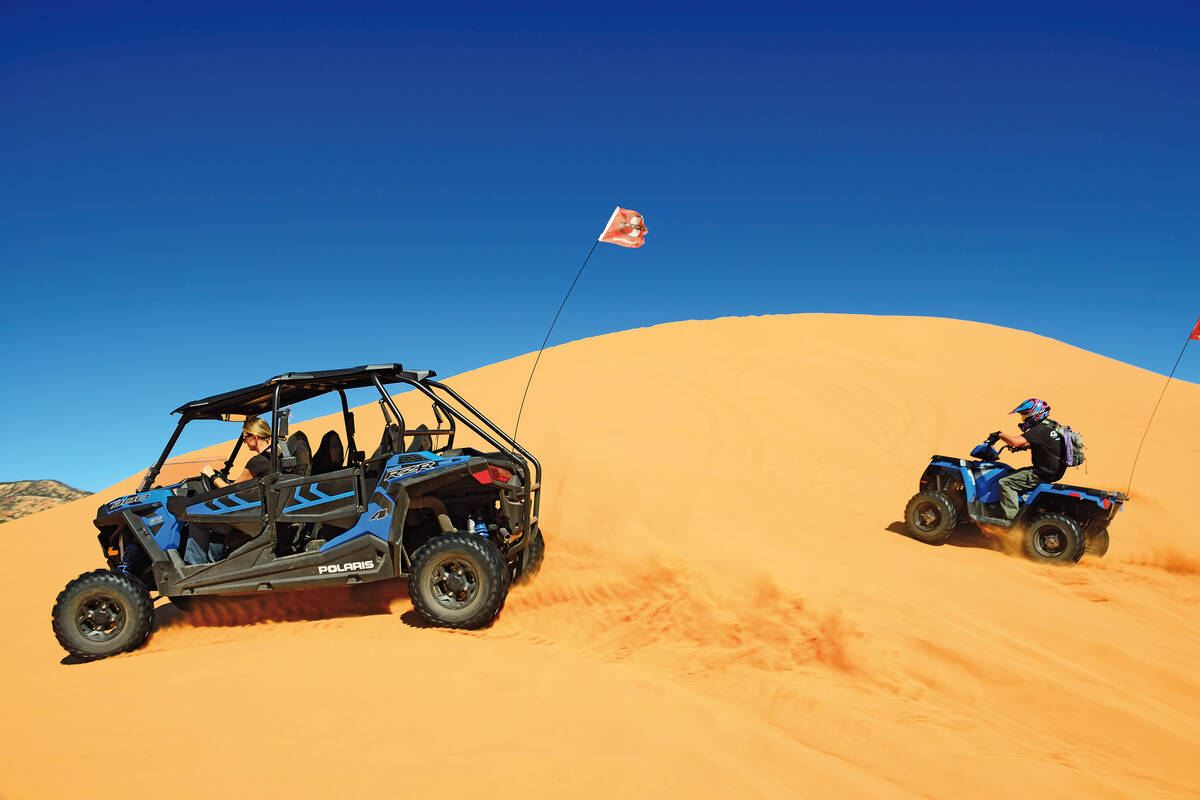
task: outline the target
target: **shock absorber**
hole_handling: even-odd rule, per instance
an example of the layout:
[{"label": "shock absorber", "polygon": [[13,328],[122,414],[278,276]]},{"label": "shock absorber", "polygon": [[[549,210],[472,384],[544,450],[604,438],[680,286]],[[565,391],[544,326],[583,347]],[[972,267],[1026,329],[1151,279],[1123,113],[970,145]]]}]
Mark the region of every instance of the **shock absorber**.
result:
[{"label": "shock absorber", "polygon": [[140,570],[140,565],[146,560],[143,550],[136,542],[126,543],[124,539],[124,532],[119,533],[119,545],[120,560],[116,568],[117,571],[135,577]]}]

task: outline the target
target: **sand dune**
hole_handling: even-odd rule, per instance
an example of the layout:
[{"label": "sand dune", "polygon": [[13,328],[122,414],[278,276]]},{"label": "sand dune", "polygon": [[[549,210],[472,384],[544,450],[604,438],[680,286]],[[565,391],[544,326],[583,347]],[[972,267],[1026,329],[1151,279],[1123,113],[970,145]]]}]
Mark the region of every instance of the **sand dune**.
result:
[{"label": "sand dune", "polygon": [[[66,664],[48,624],[50,606],[65,581],[102,563],[90,521],[99,502],[130,491],[135,482],[0,527],[6,628],[0,797],[239,797],[396,796],[431,790],[457,797],[555,796],[828,797],[1196,796],[1200,713],[1200,527],[1194,513],[1200,445],[1200,386],[1173,383],[1144,447],[1128,506],[1113,523],[1110,554],[1062,570],[1007,554],[1003,542],[968,533],[937,549],[896,533],[905,505],[930,454],[964,454],[990,430],[1015,427],[1007,411],[1027,395],[1050,399],[1055,416],[1085,434],[1090,460],[1070,481],[1121,491],[1163,377],[1032,334],[966,322],[923,318],[798,315],[677,323],[574,342],[545,352],[522,419],[520,436],[545,466],[546,567],[533,583],[515,587],[497,623],[482,632],[450,632],[421,626],[400,584],[221,601],[187,616],[160,600],[155,633],[140,651],[89,664]],[[532,355],[461,375],[449,381],[504,426],[511,426]],[[362,442],[377,440],[380,421],[368,407],[358,412]]]}]

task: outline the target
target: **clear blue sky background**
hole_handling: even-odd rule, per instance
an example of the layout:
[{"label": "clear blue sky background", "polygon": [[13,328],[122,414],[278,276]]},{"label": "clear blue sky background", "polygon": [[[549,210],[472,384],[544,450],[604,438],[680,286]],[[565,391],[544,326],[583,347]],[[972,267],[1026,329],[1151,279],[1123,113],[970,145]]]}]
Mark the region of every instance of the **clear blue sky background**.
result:
[{"label": "clear blue sky background", "polygon": [[[156,456],[174,423],[168,411],[188,400],[292,371],[393,360],[449,375],[534,350],[593,239],[617,203],[644,212],[651,232],[642,250],[599,247],[554,332],[550,344],[675,319],[817,311],[959,317],[1029,330],[1166,374],[1200,311],[1197,178],[1200,174],[1200,13],[1194,3],[873,5],[845,3],[777,9],[745,3],[693,4],[687,13],[637,4],[541,4],[205,4],[39,2],[0,8],[0,262],[3,278],[0,480],[54,478],[94,491],[143,468]],[[1196,381],[1200,357],[1189,351],[1178,375]],[[1020,354],[996,354],[997,369],[1019,362]]]}]

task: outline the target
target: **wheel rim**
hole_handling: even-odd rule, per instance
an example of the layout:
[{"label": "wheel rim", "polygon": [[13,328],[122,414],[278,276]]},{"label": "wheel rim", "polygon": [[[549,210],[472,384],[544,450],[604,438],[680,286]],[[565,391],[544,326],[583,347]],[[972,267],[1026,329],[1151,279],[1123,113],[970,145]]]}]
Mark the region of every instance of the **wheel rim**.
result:
[{"label": "wheel rim", "polygon": [[108,594],[100,593],[88,597],[79,604],[75,620],[77,629],[82,636],[93,642],[106,642],[118,636],[124,628],[126,623],[125,609],[118,599]]},{"label": "wheel rim", "polygon": [[474,602],[481,590],[481,583],[478,571],[470,561],[454,556],[449,556],[439,561],[432,567],[428,584],[433,599],[442,607],[449,610],[460,610]]},{"label": "wheel rim", "polygon": [[1052,526],[1046,526],[1036,529],[1033,539],[1035,548],[1040,555],[1051,558],[1055,558],[1064,554],[1067,546],[1067,538],[1061,530]]},{"label": "wheel rim", "polygon": [[917,507],[915,515],[917,527],[924,531],[931,531],[935,529],[940,525],[942,518],[941,512],[933,502],[926,502],[921,504]]}]

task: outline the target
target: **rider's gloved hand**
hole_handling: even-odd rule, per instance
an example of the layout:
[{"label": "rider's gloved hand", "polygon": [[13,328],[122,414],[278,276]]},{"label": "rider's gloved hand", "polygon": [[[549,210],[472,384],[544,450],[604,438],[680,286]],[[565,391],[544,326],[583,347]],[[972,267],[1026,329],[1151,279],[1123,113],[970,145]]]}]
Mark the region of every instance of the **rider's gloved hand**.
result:
[{"label": "rider's gloved hand", "polygon": [[986,442],[987,446],[991,446],[995,444],[995,442],[999,440],[1001,433],[1000,431],[995,431],[988,435]]}]

